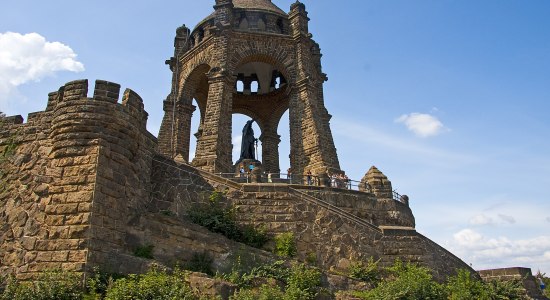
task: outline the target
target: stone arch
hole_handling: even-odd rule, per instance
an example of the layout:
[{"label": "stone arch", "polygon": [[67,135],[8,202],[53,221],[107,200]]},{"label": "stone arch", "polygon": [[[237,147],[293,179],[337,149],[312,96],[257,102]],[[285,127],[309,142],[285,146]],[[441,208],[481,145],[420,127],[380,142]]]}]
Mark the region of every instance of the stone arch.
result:
[{"label": "stone arch", "polygon": [[201,63],[193,69],[185,79],[184,77],[181,87],[178,100],[181,102],[188,104],[192,104],[192,100],[195,99],[199,107],[201,118],[201,120],[204,116],[206,106],[208,90],[208,85],[206,73],[208,73],[211,69],[210,65],[206,63]]},{"label": "stone arch", "polygon": [[238,45],[229,61],[229,70],[235,71],[241,66],[253,62],[263,62],[274,66],[281,72],[288,82],[294,82],[295,72],[293,60],[295,58],[289,53],[292,53],[279,45],[275,42],[270,42],[270,45],[256,45],[257,42],[250,47],[250,43],[242,45]]}]

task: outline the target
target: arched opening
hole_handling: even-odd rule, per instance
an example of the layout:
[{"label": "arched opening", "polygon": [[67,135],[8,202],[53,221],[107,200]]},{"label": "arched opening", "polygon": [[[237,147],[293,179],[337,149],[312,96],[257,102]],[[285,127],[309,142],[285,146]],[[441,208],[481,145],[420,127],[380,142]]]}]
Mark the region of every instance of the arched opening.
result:
[{"label": "arched opening", "polygon": [[195,107],[194,111],[184,112],[190,114],[188,121],[184,124],[175,124],[175,126],[184,127],[177,130],[183,130],[184,136],[177,142],[184,143],[183,147],[188,149],[187,157],[182,157],[191,163],[196,153],[197,141],[202,133],[200,124],[203,120],[206,108],[209,88],[207,73],[210,69],[209,65],[204,64],[197,67],[188,75],[180,92],[180,98],[182,102]]},{"label": "arched opening", "polygon": [[[197,137],[199,134],[200,125],[202,121],[200,110],[199,108],[198,111],[195,111],[192,118],[191,123],[191,130],[189,150],[189,160],[187,161],[191,161],[194,159],[196,151],[197,141]],[[199,107],[198,103],[196,99],[193,99],[193,105],[198,108]]]},{"label": "arched opening", "polygon": [[281,173],[286,177],[290,168],[290,130],[289,126],[290,124],[289,111],[287,110],[282,116],[279,121],[277,131],[280,137],[279,152],[279,161]]},{"label": "arched opening", "polygon": [[256,61],[257,62],[251,62],[241,65],[236,72],[237,79],[235,88],[237,93],[242,93],[248,95],[252,94],[257,95],[267,94],[281,88],[286,84],[286,80],[283,74],[274,66],[268,63]]},{"label": "arched opening", "polygon": [[[232,154],[232,159],[234,164],[239,160],[241,153],[241,145],[243,132],[243,127],[245,126],[246,122],[254,118],[250,116],[240,113],[236,113],[234,112],[232,116],[232,147],[233,145]],[[262,144],[259,138],[262,132],[260,127],[258,123],[254,122],[252,126],[254,133],[254,137],[259,140],[257,142],[257,146],[254,147],[255,157],[257,160],[262,161]]]}]

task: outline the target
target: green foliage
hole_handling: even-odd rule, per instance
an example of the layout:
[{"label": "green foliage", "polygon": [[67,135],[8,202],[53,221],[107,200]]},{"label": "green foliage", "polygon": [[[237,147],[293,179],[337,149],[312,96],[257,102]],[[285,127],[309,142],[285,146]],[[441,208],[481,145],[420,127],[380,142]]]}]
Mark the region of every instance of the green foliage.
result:
[{"label": "green foliage", "polygon": [[229,298],[232,300],[278,300],[283,299],[284,293],[277,287],[264,284],[258,289],[243,289],[239,291]]},{"label": "green foliage", "polygon": [[184,266],[185,269],[191,271],[204,273],[210,275],[214,275],[214,273],[212,269],[212,265],[213,259],[205,252],[201,252],[203,253],[194,253],[192,259],[186,264]]},{"label": "green foliage", "polygon": [[21,282],[12,277],[8,278],[6,281],[6,287],[4,291],[0,296],[0,300],[65,300],[82,299],[82,290],[81,286],[80,275],[73,273],[57,271],[49,271],[41,274],[36,282]]},{"label": "green foliage", "polygon": [[392,299],[446,299],[444,287],[433,280],[429,270],[427,268],[408,263],[407,264],[397,261],[392,267],[386,268],[389,276],[375,288],[371,290],[356,293],[357,296],[363,299],[389,300]]},{"label": "green foliage", "polygon": [[489,299],[493,300],[494,299],[516,300],[525,299],[529,299],[525,294],[524,289],[522,285],[522,281],[518,279],[507,281],[497,280],[493,280],[489,282],[485,283],[485,285],[488,291]]},{"label": "green foliage", "polygon": [[317,254],[314,252],[309,252],[306,257],[306,262],[311,265],[316,265],[317,263]]},{"label": "green foliage", "polygon": [[471,273],[467,270],[462,269],[458,271],[457,275],[448,279],[447,288],[448,294],[449,294],[448,298],[451,300],[482,299],[489,299],[489,292],[486,288],[483,282],[473,277]]},{"label": "green foliage", "polygon": [[320,282],[321,274],[318,269],[311,268],[303,264],[294,264],[287,282],[286,292],[283,299],[288,300],[306,300],[313,299],[317,296],[321,281]]},{"label": "green foliage", "polygon": [[184,300],[189,299],[196,299],[187,283],[184,280],[185,274],[177,269],[172,275],[156,269],[152,269],[148,273],[141,275],[130,275],[126,278],[115,281],[106,293],[105,300],[124,300],[128,299],[137,300],[148,300],[153,299],[157,300],[180,299]]},{"label": "green foliage", "polygon": [[380,271],[378,265],[379,261],[374,261],[373,257],[370,257],[366,264],[362,262],[352,262],[349,267],[348,271],[348,275],[353,278],[361,280],[370,283],[377,283],[380,279]]},{"label": "green foliage", "polygon": [[269,240],[264,228],[256,228],[250,225],[242,226],[238,226],[235,216],[235,209],[227,207],[223,205],[224,194],[220,192],[215,191],[210,194],[207,203],[199,203],[193,206],[189,211],[189,217],[192,222],[205,227],[213,232],[222,234],[228,238],[248,245],[253,247],[260,248]]},{"label": "green foliage", "polygon": [[135,255],[134,256],[143,258],[148,259],[154,259],[153,253],[154,245],[146,245],[144,246],[140,246],[135,249],[133,253]]},{"label": "green foliage", "polygon": [[84,299],[88,300],[103,299],[108,289],[115,281],[119,279],[124,278],[124,276],[120,274],[110,273],[100,271],[99,268],[94,268],[92,273],[90,277],[86,281],[87,294]]},{"label": "green foliage", "polygon": [[[271,264],[262,265],[252,269],[249,273],[239,274],[232,274],[224,278],[240,286],[242,289],[231,298],[235,300],[261,299],[269,300],[272,299],[297,300],[305,300],[314,299],[318,293],[320,284],[320,274],[319,270],[309,267],[304,264],[295,264],[290,269],[286,266],[284,261],[277,261]],[[263,285],[258,289],[250,289],[250,285],[254,280],[259,278],[268,279],[274,279],[285,284],[285,289],[283,293],[277,286]]]},{"label": "green foliage", "polygon": [[275,254],[282,257],[293,257],[297,254],[297,249],[295,240],[294,235],[292,232],[286,232],[288,233],[283,233],[276,236],[275,239]]}]

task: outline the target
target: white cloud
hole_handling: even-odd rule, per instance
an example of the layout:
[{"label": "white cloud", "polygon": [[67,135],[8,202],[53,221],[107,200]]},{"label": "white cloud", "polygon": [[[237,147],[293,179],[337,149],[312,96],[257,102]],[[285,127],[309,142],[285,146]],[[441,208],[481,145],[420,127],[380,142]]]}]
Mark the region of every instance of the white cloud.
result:
[{"label": "white cloud", "polygon": [[477,215],[470,219],[469,222],[471,225],[475,225],[479,226],[484,225],[490,225],[494,223],[493,219],[483,214],[479,214],[481,215]]},{"label": "white cloud", "polygon": [[453,241],[447,245],[451,251],[464,259],[465,261],[473,264],[475,268],[481,269],[516,266],[529,267],[535,270],[540,269],[545,271],[550,271],[550,236],[540,236],[528,239],[523,239],[513,240],[507,237],[501,237],[493,238],[487,237],[478,232],[471,229],[464,229],[453,235]]},{"label": "white cloud", "polygon": [[52,76],[57,72],[62,71],[80,72],[84,70],[84,65],[80,62],[76,60],[77,56],[70,47],[59,42],[48,42],[42,35],[35,33],[23,34],[11,32],[0,33],[0,104],[7,104],[9,95],[17,94],[17,87],[25,83],[33,81],[39,81],[45,77]]},{"label": "white cloud", "polygon": [[550,217],[547,217],[546,220],[548,222],[550,222]]},{"label": "white cloud", "polygon": [[424,138],[438,135],[447,129],[437,118],[429,114],[415,113],[405,114],[394,120],[398,123],[402,123],[411,131],[416,135]]}]

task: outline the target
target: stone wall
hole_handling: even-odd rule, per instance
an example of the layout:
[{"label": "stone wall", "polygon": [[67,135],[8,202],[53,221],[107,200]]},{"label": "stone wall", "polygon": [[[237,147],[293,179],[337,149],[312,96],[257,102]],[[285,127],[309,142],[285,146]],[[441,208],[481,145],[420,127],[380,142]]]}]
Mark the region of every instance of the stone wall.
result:
[{"label": "stone wall", "polygon": [[158,211],[167,210],[184,219],[190,203],[199,201],[213,190],[226,191],[229,203],[235,207],[237,219],[242,223],[264,226],[270,234],[274,235],[287,232],[293,232],[297,243],[298,251],[297,259],[303,261],[314,256],[318,265],[323,269],[344,271],[352,261],[366,260],[372,257],[381,261],[382,265],[391,265],[397,259],[420,263],[433,269],[435,277],[442,280],[457,269],[463,268],[474,272],[470,267],[453,255],[414,230],[414,217],[409,207],[398,201],[376,199],[373,194],[353,191],[280,184],[238,184],[223,178],[172,162],[155,165],[163,170],[153,172],[164,175],[154,177],[154,195],[151,204]]},{"label": "stone wall", "polygon": [[120,89],[118,84],[97,80],[92,98],[87,98],[88,88],[87,79],[66,83],[58,92],[50,94],[46,111],[29,115],[27,123],[15,122],[2,126],[0,145],[5,146],[9,137],[14,136],[18,145],[15,155],[3,164],[5,186],[0,196],[1,239],[0,245],[2,264],[0,268],[0,274],[15,273],[21,278],[31,278],[35,272],[59,268],[70,271],[85,272],[87,264],[101,263],[105,253],[125,249],[124,234],[128,221],[136,214],[144,211],[149,198],[151,158],[156,146],[155,138],[145,130],[147,117],[141,98],[131,90],[125,90],[121,104],[117,103]]}]

